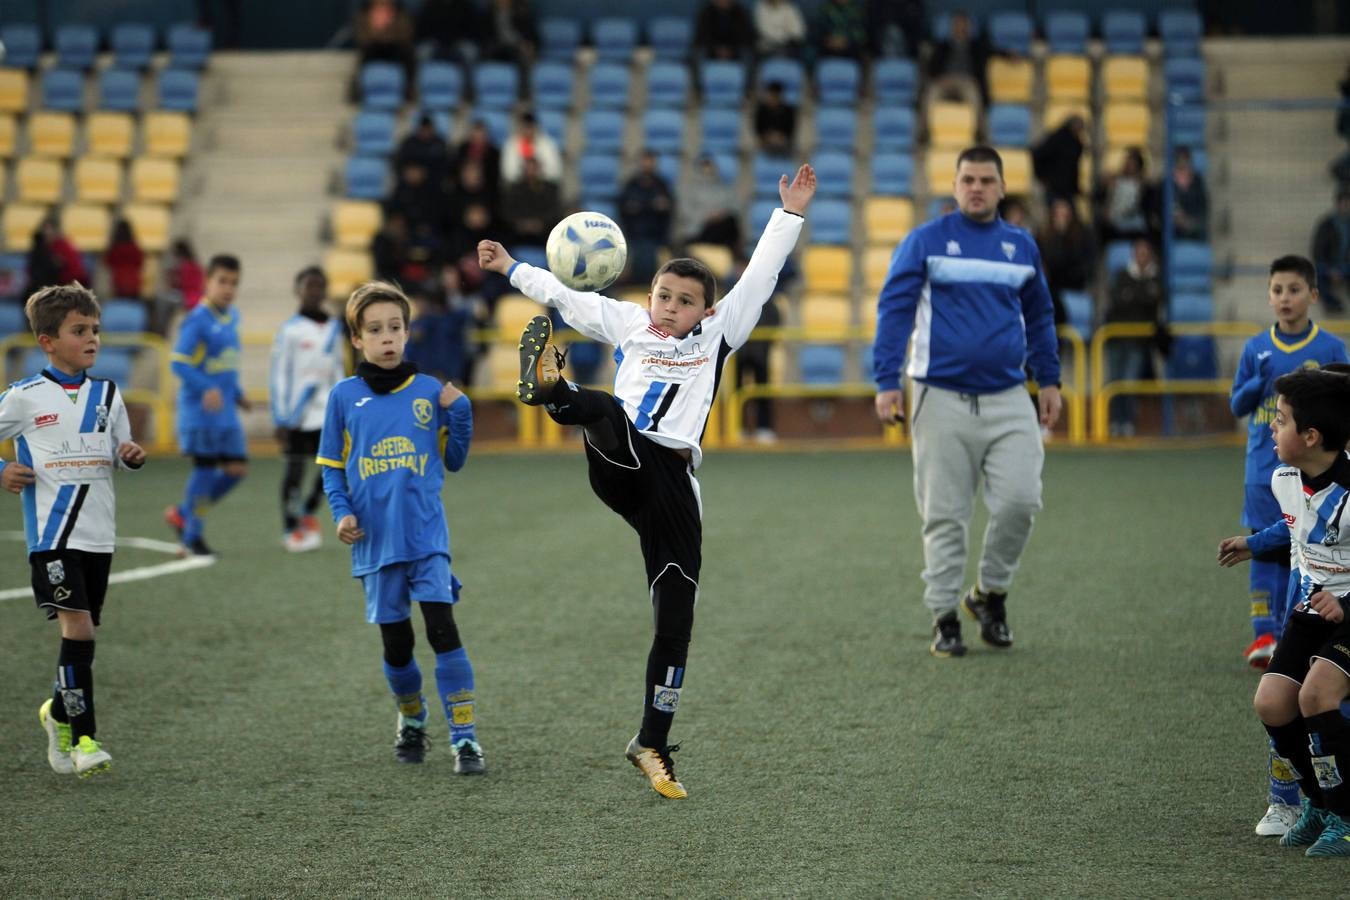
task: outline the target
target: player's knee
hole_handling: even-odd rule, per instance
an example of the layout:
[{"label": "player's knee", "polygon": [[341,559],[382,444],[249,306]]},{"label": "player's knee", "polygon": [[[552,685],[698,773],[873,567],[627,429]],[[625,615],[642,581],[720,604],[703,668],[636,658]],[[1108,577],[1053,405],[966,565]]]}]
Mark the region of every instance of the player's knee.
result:
[{"label": "player's knee", "polygon": [[453,606],[448,603],[420,603],[426,629],[428,642],[435,653],[440,654],[450,652],[460,648],[462,644],[453,615]]},{"label": "player's knee", "polygon": [[667,568],[653,583],[652,590],[656,638],[688,642],[692,631],[697,586],[678,569],[672,566]]},{"label": "player's knee", "polygon": [[987,503],[991,516],[1016,519],[1031,520],[1042,508],[1042,502],[1039,494],[1019,493],[1000,497],[990,496]]},{"label": "player's knee", "polygon": [[379,624],[384,650],[384,659],[389,665],[397,667],[405,666],[412,661],[415,639],[411,621],[407,619],[397,622]]},{"label": "player's knee", "polygon": [[1298,695],[1299,710],[1304,717],[1312,716],[1337,710],[1345,695],[1343,685],[1331,683],[1331,679],[1318,679],[1311,674],[1299,690]]},{"label": "player's knee", "polygon": [[237,479],[241,479],[245,477],[247,473],[247,463],[238,461],[226,462],[222,467],[222,471],[228,476]]},{"label": "player's knee", "polygon": [[1284,690],[1285,685],[1277,684],[1277,679],[1262,678],[1253,699],[1253,707],[1259,719],[1265,724],[1275,726],[1287,724],[1295,718],[1299,708],[1297,696],[1292,690],[1293,684],[1288,685],[1291,690]]}]

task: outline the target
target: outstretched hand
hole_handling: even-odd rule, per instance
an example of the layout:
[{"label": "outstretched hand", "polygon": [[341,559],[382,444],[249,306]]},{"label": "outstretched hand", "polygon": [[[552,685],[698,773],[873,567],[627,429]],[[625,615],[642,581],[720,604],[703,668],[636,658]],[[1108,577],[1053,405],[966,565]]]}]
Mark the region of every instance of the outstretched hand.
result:
[{"label": "outstretched hand", "polygon": [[1247,537],[1240,535],[1222,539],[1218,549],[1218,562],[1221,567],[1231,567],[1252,558],[1252,554],[1248,546]]},{"label": "outstretched hand", "polygon": [[506,275],[517,260],[511,257],[501,243],[489,240],[482,240],[477,246],[479,266],[486,271],[491,271]]},{"label": "outstretched hand", "polygon": [[780,176],[779,191],[782,202],[782,208],[786,211],[800,215],[804,214],[812,199],[816,190],[816,175],[811,165],[807,163],[800,166],[790,184],[786,175]]}]

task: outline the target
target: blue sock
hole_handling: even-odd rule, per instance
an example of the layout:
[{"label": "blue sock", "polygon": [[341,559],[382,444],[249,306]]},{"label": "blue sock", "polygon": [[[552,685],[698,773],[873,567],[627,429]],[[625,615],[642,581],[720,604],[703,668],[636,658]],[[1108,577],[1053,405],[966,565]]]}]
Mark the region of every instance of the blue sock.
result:
[{"label": "blue sock", "polygon": [[217,470],[214,474],[214,478],[209,488],[210,500],[215,503],[226,495],[241,481],[240,477],[230,475],[222,470]]},{"label": "blue sock", "polygon": [[422,693],[422,675],[414,657],[406,665],[396,667],[385,661],[383,665],[385,676],[396,701],[402,719],[413,724],[424,725],[427,717],[427,707]]},{"label": "blue sock", "polygon": [[460,647],[454,650],[436,654],[435,676],[450,729],[450,740],[452,745],[466,739],[475,741],[474,680],[471,664],[464,648]]},{"label": "blue sock", "polygon": [[1295,806],[1300,805],[1300,792],[1295,776],[1287,761],[1277,756],[1272,740],[1269,747],[1270,779],[1269,802]]},{"label": "blue sock", "polygon": [[210,491],[217,472],[213,467],[193,467],[187,480],[184,493],[184,499],[179,509],[184,519],[184,530],[183,539],[185,543],[190,543],[201,536],[203,528],[202,515],[211,501]]},{"label": "blue sock", "polygon": [[1266,634],[1278,634],[1282,626],[1289,581],[1289,570],[1287,565],[1267,560],[1253,560],[1250,565],[1249,580],[1251,592],[1251,618],[1254,638]]}]

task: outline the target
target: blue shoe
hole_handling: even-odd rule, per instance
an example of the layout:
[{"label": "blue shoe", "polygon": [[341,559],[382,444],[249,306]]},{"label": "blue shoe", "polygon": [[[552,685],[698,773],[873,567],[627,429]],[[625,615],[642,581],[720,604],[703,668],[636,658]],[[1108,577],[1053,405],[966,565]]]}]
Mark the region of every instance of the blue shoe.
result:
[{"label": "blue shoe", "polygon": [[1309,857],[1350,857],[1350,823],[1333,813],[1323,813],[1325,826],[1321,834],[1304,854]]},{"label": "blue shoe", "polygon": [[1321,835],[1325,825],[1324,817],[1330,814],[1322,810],[1312,806],[1306,798],[1302,800],[1302,811],[1298,820],[1279,840],[1279,845],[1285,847],[1294,847],[1309,846],[1315,843]]}]

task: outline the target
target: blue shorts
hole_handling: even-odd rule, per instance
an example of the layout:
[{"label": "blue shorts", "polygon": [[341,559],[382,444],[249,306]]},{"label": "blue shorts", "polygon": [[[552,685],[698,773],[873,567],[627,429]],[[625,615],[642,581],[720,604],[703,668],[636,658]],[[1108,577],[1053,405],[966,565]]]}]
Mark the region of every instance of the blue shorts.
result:
[{"label": "blue shorts", "polygon": [[178,436],[181,452],[185,455],[195,457],[213,458],[225,460],[242,460],[247,458],[247,450],[245,434],[241,424],[236,419],[232,424],[221,426],[180,426]]},{"label": "blue shorts", "polygon": [[1242,518],[1242,524],[1249,529],[1262,530],[1278,521],[1282,521],[1283,513],[1268,484],[1245,484],[1245,494]]},{"label": "blue shorts", "polygon": [[451,573],[449,556],[438,554],[409,562],[393,563],[360,577],[365,591],[367,621],[375,625],[403,621],[411,616],[411,601],[423,602],[456,603],[459,597],[461,582]]}]

